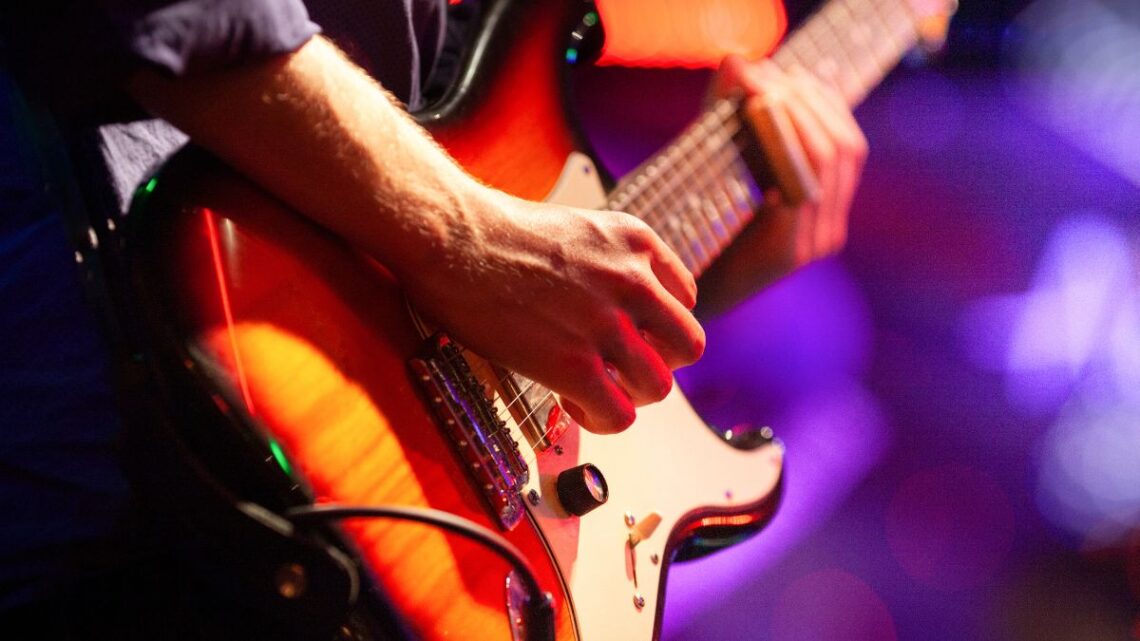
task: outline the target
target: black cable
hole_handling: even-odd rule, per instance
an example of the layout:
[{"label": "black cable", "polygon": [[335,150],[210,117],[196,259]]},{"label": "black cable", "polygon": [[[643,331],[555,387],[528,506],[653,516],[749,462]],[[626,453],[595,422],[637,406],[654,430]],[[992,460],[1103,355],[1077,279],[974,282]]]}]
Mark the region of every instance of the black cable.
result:
[{"label": "black cable", "polygon": [[551,640],[555,639],[552,600],[539,584],[528,560],[514,545],[497,533],[467,519],[437,509],[405,506],[355,506],[319,505],[290,508],[283,516],[298,526],[313,523],[322,523],[350,518],[387,518],[417,522],[443,529],[474,541],[490,550],[508,562],[522,582],[528,595],[527,612],[527,640]]}]

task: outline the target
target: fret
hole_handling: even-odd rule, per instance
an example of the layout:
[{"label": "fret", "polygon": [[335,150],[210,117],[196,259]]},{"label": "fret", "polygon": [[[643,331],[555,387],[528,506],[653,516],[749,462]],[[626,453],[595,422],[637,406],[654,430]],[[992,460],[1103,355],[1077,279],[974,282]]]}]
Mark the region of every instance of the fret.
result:
[{"label": "fret", "polygon": [[[687,199],[689,206],[684,214],[689,219],[696,221],[716,238],[716,242],[694,272],[700,274],[730,243],[733,237],[724,230],[723,215],[728,201],[720,190],[720,184],[724,175],[739,158],[734,149],[725,149],[715,161],[711,161],[701,180]],[[721,231],[719,236],[716,231],[718,226]]]},{"label": "fret", "polygon": [[895,33],[890,27],[882,11],[877,8],[873,8],[867,12],[867,24],[871,27],[875,34],[872,40],[871,51],[871,56],[879,67],[880,75],[885,75],[894,66],[901,52],[908,47],[900,38],[900,34]]},{"label": "fret", "polygon": [[693,230],[682,217],[674,215],[659,206],[651,205],[649,197],[640,195],[636,200],[637,206],[631,212],[639,216],[658,231],[662,238],[682,259],[686,266],[691,270],[704,259],[703,252]]},{"label": "fret", "polygon": [[701,229],[700,237],[702,254],[699,269],[703,268],[719,255],[732,239],[722,228],[720,235],[707,216],[705,208],[712,204],[710,189],[711,182],[717,178],[716,174],[722,171],[731,159],[728,154],[722,154],[719,161],[710,161],[703,176],[696,178],[689,194],[684,198],[684,208],[674,213],[675,217],[683,219],[690,225]]},{"label": "fret", "polygon": [[732,167],[716,180],[716,188],[722,196],[720,200],[728,205],[726,207],[714,208],[711,213],[715,216],[716,224],[724,230],[730,240],[733,236],[740,218],[739,205],[736,201],[730,185],[736,178],[737,169],[736,164],[740,161],[734,161]]},{"label": "fret", "polygon": [[718,243],[718,247],[722,247],[728,243],[731,238],[720,217],[710,201],[702,198],[695,193],[691,193],[687,196],[686,203],[686,211],[698,212],[704,223],[712,232],[714,237]]},{"label": "fret", "polygon": [[835,2],[825,9],[825,21],[832,33],[836,49],[841,53],[837,57],[841,65],[840,84],[841,92],[849,104],[853,104],[861,95],[866,81],[859,62],[865,58],[865,52],[861,49],[856,49],[854,43],[849,40],[849,27],[855,23],[855,16],[848,10],[846,2]]},{"label": "fret", "polygon": [[[729,143],[740,127],[739,121],[735,120],[732,131],[723,128],[723,121],[734,114],[735,107],[731,100],[720,100],[707,112],[676,139],[666,150],[682,158],[698,150],[698,145],[707,141],[712,131],[720,128],[718,138],[724,143]],[[616,209],[626,209],[634,197],[650,188],[662,188],[658,183],[649,181],[646,174],[652,164],[662,160],[663,154],[658,154],[620,181],[609,201],[609,206]]]},{"label": "fret", "polygon": [[[694,212],[698,212],[703,204],[703,200],[701,196],[700,181],[694,180],[680,197],[679,203],[680,208],[675,214],[680,217],[692,217]],[[685,157],[683,161],[687,177],[694,178],[703,173],[707,167],[707,163],[695,164],[691,158]],[[707,224],[702,226],[710,230],[714,243],[714,254],[719,253],[721,246],[727,241],[719,236],[713,228]],[[702,266],[708,262],[702,262]]]},{"label": "fret", "polygon": [[909,2],[893,2],[894,10],[884,12],[884,21],[890,31],[898,35],[900,43],[905,43],[905,47],[900,47],[899,55],[905,52],[905,48],[912,46],[918,41],[918,31],[917,18],[909,7]]},{"label": "fret", "polygon": [[[737,183],[734,190],[726,186],[726,175],[738,183],[749,178],[733,139],[741,125],[731,102],[723,100],[711,113],[697,122],[663,152],[643,165],[640,171],[625,180],[610,205],[625,205],[625,209],[638,216],[659,231],[665,241],[676,251],[688,268],[697,273],[706,268],[727,246],[735,235],[751,217],[752,199],[741,196],[747,191]],[[748,212],[739,211],[747,206]]]},{"label": "fret", "polygon": [[[718,237],[714,228],[707,216],[705,209],[711,202],[706,187],[700,190],[700,195],[695,194],[698,207],[685,207],[683,211],[678,213],[686,216],[697,223],[704,232],[704,237],[708,239],[710,245],[708,253],[709,263],[719,255],[728,242],[728,237]],[[710,171],[708,177],[715,181],[716,177]]]},{"label": "fret", "polygon": [[807,41],[800,39],[793,39],[771,56],[771,60],[782,70],[788,70],[794,67],[808,68],[807,60],[814,60],[815,56],[811,55],[805,50],[808,46]]},{"label": "fret", "polygon": [[[710,210],[717,220],[724,217],[724,213],[730,211],[732,207],[728,196],[723,187],[725,176],[733,171],[736,158],[730,158],[725,164],[725,170],[712,177],[705,195],[705,201],[708,206],[703,212],[707,219]],[[727,245],[727,241],[723,244]]]},{"label": "fret", "polygon": [[892,0],[887,2],[878,2],[872,12],[882,26],[885,34],[891,39],[899,57],[908,48],[913,45],[914,41],[912,34],[916,33],[916,18],[912,17],[911,13],[908,7],[909,3]]},{"label": "fret", "polygon": [[[647,173],[651,164],[647,163],[633,178],[631,187],[621,187],[619,198],[611,201],[612,205],[624,204],[622,197],[626,189],[631,189],[636,194],[648,193],[645,199],[645,208],[641,210],[647,214],[657,205],[659,200],[677,191],[690,187],[678,180],[664,182],[651,180]],[[740,128],[740,123],[736,122],[731,130],[725,128],[714,123],[702,121],[696,132],[707,131],[704,136],[694,136],[688,145],[683,143],[679,145],[679,153],[683,153],[686,146],[693,146],[691,153],[701,155],[702,159],[707,161],[715,152],[728,146],[735,148],[732,138]],[[710,163],[704,161],[697,166],[706,172]]]},{"label": "fret", "polygon": [[749,172],[743,162],[738,162],[733,173],[729,178],[727,186],[734,207],[731,212],[731,218],[728,223],[733,233],[737,232],[747,224],[751,219],[758,202],[751,194],[748,185],[752,184]]},{"label": "fret", "polygon": [[800,37],[812,48],[818,53],[815,62],[804,67],[815,74],[817,78],[830,84],[837,89],[840,89],[840,76],[841,68],[835,52],[829,42],[831,35],[828,25],[822,19],[811,23],[801,31]]},{"label": "fret", "polygon": [[886,69],[873,54],[874,18],[875,11],[873,5],[865,3],[859,3],[859,9],[848,7],[852,22],[849,28],[851,42],[858,50],[858,54],[853,57],[853,64],[857,71],[858,88],[850,100],[850,104],[858,104],[884,74]]},{"label": "fret", "polygon": [[[635,214],[656,230],[693,273],[699,276],[755,216],[762,195],[741,155],[736,136],[743,127],[738,101],[719,99],[660,152],[618,182],[607,203],[610,208]],[[800,67],[833,85],[852,106],[857,104],[917,39],[917,18],[908,0],[832,0],[802,27],[771,58],[785,72]]]},{"label": "fret", "polygon": [[665,228],[655,227],[666,243],[681,259],[686,268],[693,272],[701,262],[695,254],[686,232],[683,228],[684,221],[678,217],[668,220]]},{"label": "fret", "polygon": [[[700,212],[702,218],[710,227],[714,226],[713,220],[717,221],[716,225],[723,229],[723,225],[722,221],[724,212],[728,210],[728,203],[727,199],[720,188],[720,182],[719,178],[712,186],[713,190],[703,202]],[[720,241],[717,254],[718,256],[729,243],[729,239],[726,234]]]},{"label": "fret", "polygon": [[[685,219],[695,229],[699,228],[699,236],[704,256],[701,265],[708,264],[720,251],[722,243],[716,239],[712,229],[700,214],[700,208],[686,207],[688,199],[674,193],[674,201],[680,206],[674,215]],[[689,196],[695,196],[701,201],[705,200],[704,187],[708,177],[715,169],[719,162],[714,160],[719,154],[714,152],[708,155],[699,166],[699,173],[693,174],[694,182],[687,191]]]},{"label": "fret", "polygon": [[698,235],[689,218],[682,216],[675,216],[668,219],[675,223],[682,232],[682,242],[678,243],[684,250],[688,252],[693,259],[693,263],[690,267],[691,271],[706,263],[710,259],[705,248],[699,240]]},{"label": "fret", "polygon": [[732,182],[736,180],[737,165],[740,161],[734,161],[730,170],[723,175],[716,181],[717,199],[721,204],[718,210],[718,220],[725,221],[730,218],[734,220],[738,219],[740,215],[740,203],[735,199],[735,195],[730,186]]}]

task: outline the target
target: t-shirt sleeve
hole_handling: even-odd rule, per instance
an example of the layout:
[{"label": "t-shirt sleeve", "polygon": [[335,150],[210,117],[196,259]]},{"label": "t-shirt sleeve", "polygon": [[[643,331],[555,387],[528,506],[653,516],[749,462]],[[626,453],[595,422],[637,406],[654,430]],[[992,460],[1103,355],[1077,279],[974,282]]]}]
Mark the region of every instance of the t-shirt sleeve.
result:
[{"label": "t-shirt sleeve", "polygon": [[142,3],[111,10],[123,46],[140,61],[148,63],[175,75],[198,71],[230,67],[249,61],[292,51],[298,48],[318,31],[300,0],[178,0],[163,2]]},{"label": "t-shirt sleeve", "polygon": [[12,2],[0,10],[4,60],[25,86],[42,95],[53,109],[71,114],[105,114],[126,102],[121,90],[125,79],[140,68],[150,67],[175,76],[235,67],[295,50],[319,31],[300,0],[39,0],[35,2]]}]

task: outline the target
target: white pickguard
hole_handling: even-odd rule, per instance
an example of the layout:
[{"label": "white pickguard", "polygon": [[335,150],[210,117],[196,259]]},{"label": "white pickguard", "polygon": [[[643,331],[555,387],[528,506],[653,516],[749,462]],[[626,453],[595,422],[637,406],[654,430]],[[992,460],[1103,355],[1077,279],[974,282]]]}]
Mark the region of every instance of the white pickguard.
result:
[{"label": "white pickguard", "polygon": [[[570,429],[558,442],[562,454],[549,450],[539,455],[524,495],[535,489],[540,502],[527,506],[543,534],[568,585],[581,638],[585,641],[652,641],[658,610],[662,605],[666,544],[671,533],[686,514],[704,507],[731,508],[760,502],[776,490],[782,470],[783,450],[777,443],[746,452],[732,448],[705,425],[676,386],[664,401],[640,409],[634,425],[620,434],[600,436],[581,429]],[[554,483],[560,471],[587,462],[599,467],[609,487],[609,502],[580,518],[564,515],[559,504]],[[605,194],[590,158],[577,152],[569,157],[563,174],[547,200],[585,208],[599,208],[605,204]],[[661,516],[661,525],[629,554],[627,514],[639,521],[654,511]],[[635,603],[637,595],[645,600],[642,608]]]}]

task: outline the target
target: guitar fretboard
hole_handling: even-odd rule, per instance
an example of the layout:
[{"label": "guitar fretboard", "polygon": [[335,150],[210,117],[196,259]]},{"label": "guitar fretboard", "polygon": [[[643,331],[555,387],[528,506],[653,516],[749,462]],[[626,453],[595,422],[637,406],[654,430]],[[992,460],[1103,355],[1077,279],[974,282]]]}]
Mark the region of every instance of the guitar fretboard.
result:
[{"label": "guitar fretboard", "polygon": [[[681,258],[697,277],[728,247],[753,216],[761,201],[761,193],[741,152],[755,144],[741,117],[738,100],[719,99],[668,145],[620,181],[609,197],[606,207],[634,214],[647,222]],[[835,87],[851,107],[859,103],[918,39],[918,19],[907,0],[833,0],[808,20],[772,57],[773,62],[785,71],[800,67]]]},{"label": "guitar fretboard", "polygon": [[[607,208],[631,213],[645,220],[681,258],[697,277],[721,254],[752,219],[761,202],[761,192],[742,154],[756,144],[743,119],[738,100],[718,99],[669,144],[620,181],[607,199]],[[785,70],[802,68],[835,87],[851,106],[857,104],[917,41],[919,19],[910,8],[910,0],[832,0],[803,26],[771,57],[774,63]],[[509,374],[516,394],[526,401],[511,412],[526,412],[516,418],[539,451],[554,441],[550,417],[561,415],[551,391],[517,374]]]}]

